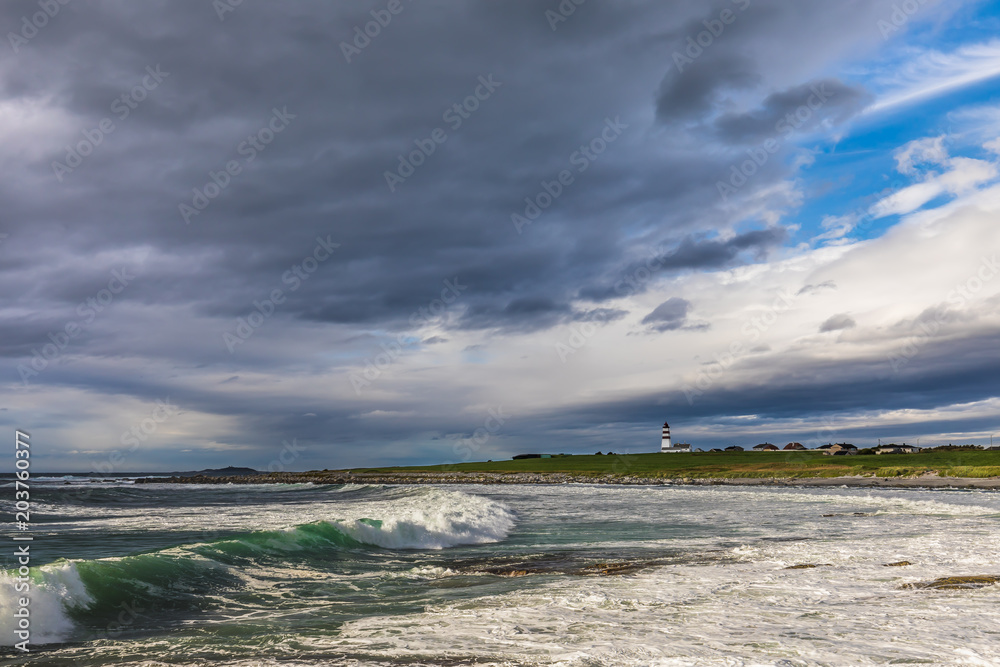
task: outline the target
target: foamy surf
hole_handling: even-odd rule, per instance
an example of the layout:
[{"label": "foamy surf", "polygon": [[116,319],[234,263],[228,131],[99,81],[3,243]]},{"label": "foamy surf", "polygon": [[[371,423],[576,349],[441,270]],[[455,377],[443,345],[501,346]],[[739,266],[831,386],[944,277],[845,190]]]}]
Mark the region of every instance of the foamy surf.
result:
[{"label": "foamy surf", "polygon": [[413,665],[562,665],[569,667],[645,667],[649,665],[974,665],[995,663],[995,627],[1000,626],[1000,585],[953,591],[907,586],[951,576],[1000,574],[1000,493],[715,487],[573,487],[301,487],[268,490],[228,487],[130,487],[85,498],[54,493],[43,499],[51,509],[48,534],[36,533],[33,547],[71,555],[84,540],[98,556],[54,563],[37,572],[37,643],[50,642],[41,660],[90,667],[108,664],[145,665],[152,656],[172,655],[171,664],[266,665],[276,664]]},{"label": "foamy surf", "polygon": [[441,549],[461,545],[493,543],[501,541],[510,533],[516,522],[514,513],[505,505],[489,499],[459,492],[430,489],[419,500],[427,509],[413,508],[403,513],[376,522],[363,520],[337,521],[335,526],[354,539],[365,544],[394,549]]},{"label": "foamy surf", "polygon": [[[252,581],[241,570],[269,562],[277,569],[286,569],[290,557],[307,563],[327,559],[334,553],[348,560],[347,551],[371,548],[414,550],[439,550],[461,545],[494,543],[505,538],[515,525],[515,515],[504,503],[460,492],[418,487],[400,495],[396,490],[387,493],[392,500],[378,498],[338,507],[347,515],[367,514],[360,518],[333,518],[285,528],[239,533],[212,541],[183,544],[148,553],[83,561],[65,561],[29,570],[32,622],[39,630],[32,635],[32,643],[41,644],[63,642],[73,638],[79,628],[72,618],[85,618],[94,611],[133,607],[197,608],[201,594],[221,593]],[[0,630],[5,646],[15,644],[13,611],[17,608],[16,571],[0,573]],[[375,487],[356,486],[349,491],[379,490]]]},{"label": "foamy surf", "polygon": [[69,610],[86,608],[93,601],[81,579],[75,565],[69,561],[31,569],[28,577],[31,589],[25,590],[15,587],[21,582],[20,575],[15,571],[0,572],[0,645],[12,646],[16,643],[14,611],[19,608],[17,602],[18,598],[27,596],[30,601],[29,610],[33,631],[31,637],[33,643],[42,644],[66,641],[75,626],[69,615]]}]

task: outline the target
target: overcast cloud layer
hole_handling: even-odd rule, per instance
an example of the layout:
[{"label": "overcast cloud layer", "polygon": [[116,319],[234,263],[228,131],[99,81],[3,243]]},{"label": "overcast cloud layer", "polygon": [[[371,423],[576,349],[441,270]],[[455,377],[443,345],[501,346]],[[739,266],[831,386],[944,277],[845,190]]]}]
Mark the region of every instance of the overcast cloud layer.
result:
[{"label": "overcast cloud layer", "polygon": [[0,425],[32,432],[41,470],[167,470],[229,465],[297,469],[504,458],[519,452],[656,451],[660,423],[669,420],[676,440],[707,449],[736,443],[900,440],[986,442],[997,429],[1000,304],[997,215],[1000,102],[994,90],[1000,55],[991,3],[926,1],[907,14],[892,0],[786,2],[782,0],[655,3],[485,2],[91,2],[75,0],[48,17],[36,2],[8,2],[0,10],[5,42],[0,65],[0,285]]}]

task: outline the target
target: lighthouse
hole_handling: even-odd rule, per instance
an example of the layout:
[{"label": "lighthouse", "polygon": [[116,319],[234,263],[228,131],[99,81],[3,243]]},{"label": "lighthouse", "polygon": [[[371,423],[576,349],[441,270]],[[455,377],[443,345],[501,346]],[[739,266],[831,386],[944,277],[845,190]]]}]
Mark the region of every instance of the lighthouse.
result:
[{"label": "lighthouse", "polygon": [[691,448],[690,444],[679,444],[675,446],[672,444],[669,425],[667,422],[664,422],[662,429],[661,449],[660,453],[672,453],[691,452]]}]

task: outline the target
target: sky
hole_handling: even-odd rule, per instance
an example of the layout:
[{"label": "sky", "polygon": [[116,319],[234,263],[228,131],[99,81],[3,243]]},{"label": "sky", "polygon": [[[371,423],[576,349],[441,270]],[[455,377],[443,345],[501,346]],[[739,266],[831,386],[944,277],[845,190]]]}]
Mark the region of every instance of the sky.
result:
[{"label": "sky", "polygon": [[30,432],[35,471],[184,471],[231,465],[290,470],[501,459],[518,453],[657,452],[662,422],[669,421],[674,440],[705,449],[764,442],[986,444],[1000,431],[1000,265],[1000,3],[952,0],[739,0],[601,3],[596,0],[300,2],[35,0],[0,5],[0,299],[0,428]]}]

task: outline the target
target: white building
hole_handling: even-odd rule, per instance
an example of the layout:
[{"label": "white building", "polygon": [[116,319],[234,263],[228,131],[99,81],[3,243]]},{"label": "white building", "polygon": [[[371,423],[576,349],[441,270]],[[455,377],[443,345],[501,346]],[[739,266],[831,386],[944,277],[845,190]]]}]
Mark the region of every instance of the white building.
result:
[{"label": "white building", "polygon": [[876,454],[914,454],[920,451],[917,447],[912,446],[908,446],[904,444],[901,445],[892,444],[881,446],[876,450]]},{"label": "white building", "polygon": [[690,453],[691,449],[690,444],[678,444],[677,446],[673,446],[671,440],[669,425],[665,422],[662,429],[661,449],[661,453],[678,453],[685,452]]}]

